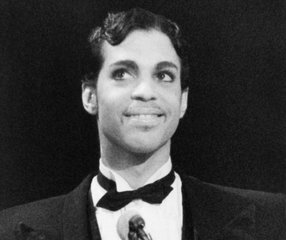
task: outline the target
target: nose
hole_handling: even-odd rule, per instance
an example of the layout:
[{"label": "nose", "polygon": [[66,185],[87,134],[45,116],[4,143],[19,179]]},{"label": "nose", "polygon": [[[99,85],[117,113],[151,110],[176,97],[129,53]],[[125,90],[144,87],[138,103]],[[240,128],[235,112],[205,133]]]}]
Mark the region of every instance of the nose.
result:
[{"label": "nose", "polygon": [[155,87],[151,79],[149,80],[145,80],[139,81],[137,85],[134,88],[131,94],[131,98],[134,100],[147,101],[155,100],[156,98],[156,94]]}]

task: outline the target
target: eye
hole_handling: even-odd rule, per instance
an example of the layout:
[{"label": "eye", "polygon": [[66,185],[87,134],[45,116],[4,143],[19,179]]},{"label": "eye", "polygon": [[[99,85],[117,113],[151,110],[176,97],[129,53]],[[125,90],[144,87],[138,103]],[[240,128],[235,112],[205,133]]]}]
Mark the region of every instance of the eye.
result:
[{"label": "eye", "polygon": [[130,75],[127,71],[126,69],[118,69],[112,72],[112,77],[115,81],[116,80],[120,81],[125,80],[129,77],[130,77]]},{"label": "eye", "polygon": [[174,74],[168,71],[164,71],[157,73],[156,76],[158,79],[158,80],[166,82],[173,82],[175,77]]}]

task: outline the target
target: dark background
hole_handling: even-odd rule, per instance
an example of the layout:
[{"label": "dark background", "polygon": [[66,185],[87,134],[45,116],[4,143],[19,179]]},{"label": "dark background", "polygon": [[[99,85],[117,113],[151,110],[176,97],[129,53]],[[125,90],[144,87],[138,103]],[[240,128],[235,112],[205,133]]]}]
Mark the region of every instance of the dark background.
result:
[{"label": "dark background", "polygon": [[190,87],[189,110],[173,140],[172,157],[176,167],[203,180],[224,185],[275,192],[286,192],[286,42],[286,1],[279,0],[273,1],[214,0],[146,1],[52,0],[2,0],[0,19],[1,29],[0,58],[0,208],[6,207],[68,192],[80,182],[82,178],[98,166],[99,151],[97,133],[94,120],[82,109],[80,81],[85,66],[88,34],[93,27],[100,23],[110,9],[118,10],[137,5],[167,16],[178,22],[188,34],[192,70]]}]

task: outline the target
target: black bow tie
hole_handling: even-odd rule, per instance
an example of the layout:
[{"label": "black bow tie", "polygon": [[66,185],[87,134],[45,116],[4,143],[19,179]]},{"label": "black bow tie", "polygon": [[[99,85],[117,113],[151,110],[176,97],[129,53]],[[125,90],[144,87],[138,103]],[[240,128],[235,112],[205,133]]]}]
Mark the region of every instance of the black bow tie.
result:
[{"label": "black bow tie", "polygon": [[173,169],[170,173],[161,179],[154,182],[154,183],[146,185],[136,190],[132,191],[116,192],[116,186],[115,182],[106,178],[100,171],[97,177],[98,182],[107,192],[99,201],[96,206],[104,208],[112,211],[116,211],[120,209],[125,206],[133,200],[137,199],[141,199],[146,202],[154,204],[158,204],[162,202],[167,195],[174,189],[170,185],[175,181],[175,175]]}]

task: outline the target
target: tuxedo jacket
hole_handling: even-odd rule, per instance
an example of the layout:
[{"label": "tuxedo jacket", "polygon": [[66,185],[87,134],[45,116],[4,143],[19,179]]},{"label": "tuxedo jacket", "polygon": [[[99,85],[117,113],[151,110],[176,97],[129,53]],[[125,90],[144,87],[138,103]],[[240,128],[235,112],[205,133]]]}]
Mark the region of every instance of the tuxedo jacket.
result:
[{"label": "tuxedo jacket", "polygon": [[[181,176],[182,180],[183,206],[183,240],[286,240],[286,203],[285,196],[281,194],[274,194],[226,187],[205,183],[195,178],[187,176]],[[74,190],[68,194],[18,206],[5,210],[0,213],[0,240],[101,240],[100,235],[93,208],[92,204],[88,204],[90,185],[93,175],[90,175]]]}]

